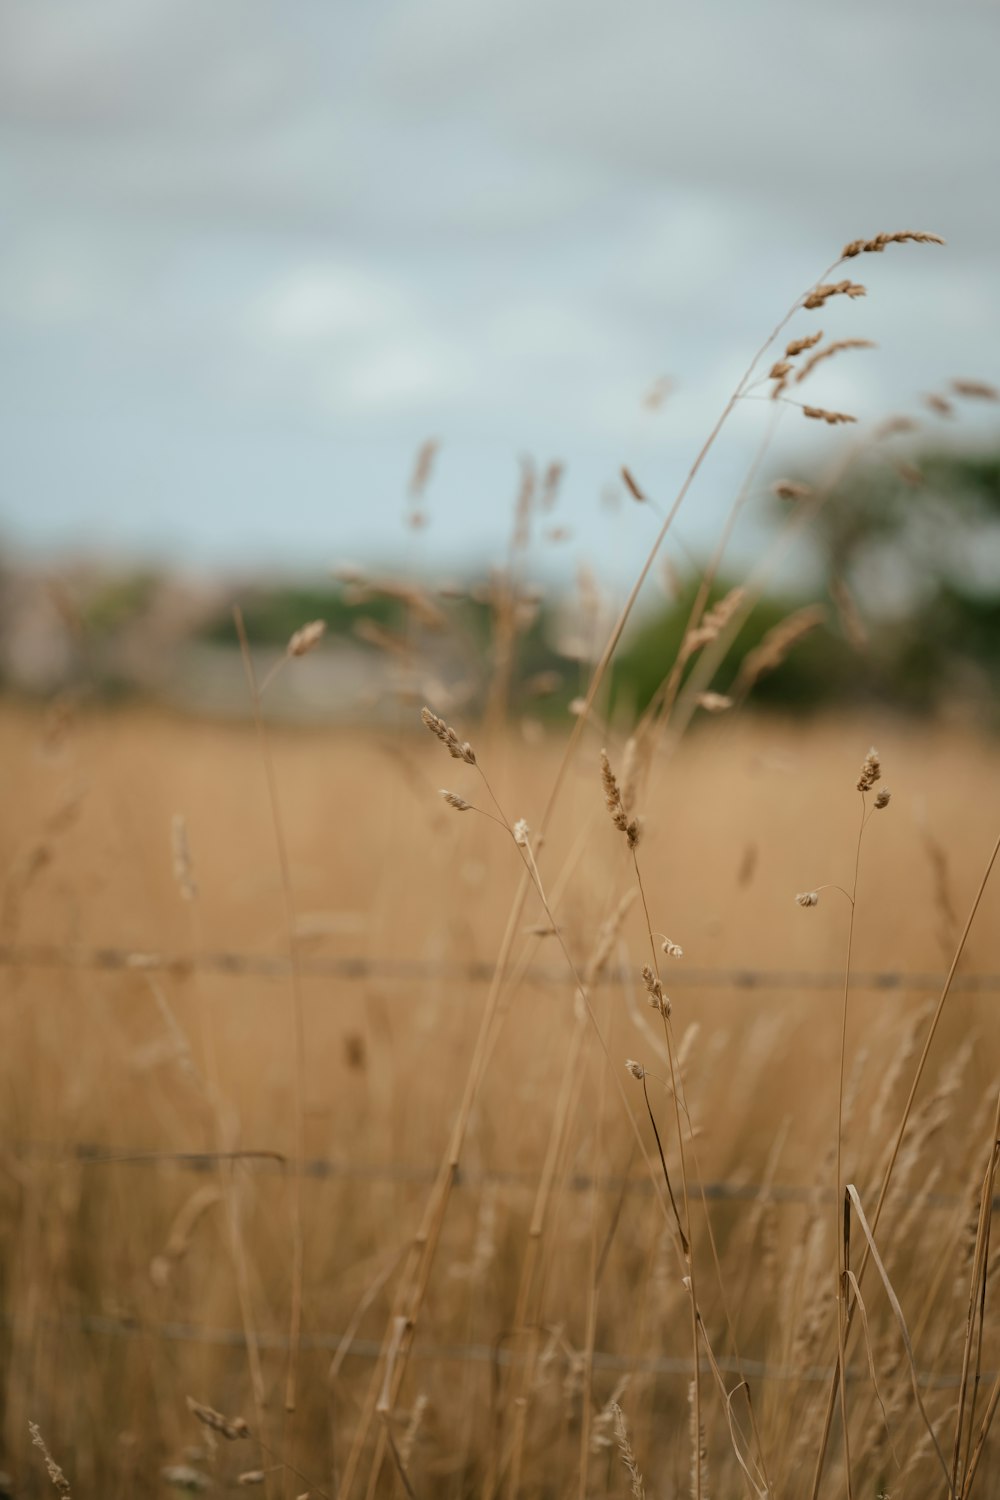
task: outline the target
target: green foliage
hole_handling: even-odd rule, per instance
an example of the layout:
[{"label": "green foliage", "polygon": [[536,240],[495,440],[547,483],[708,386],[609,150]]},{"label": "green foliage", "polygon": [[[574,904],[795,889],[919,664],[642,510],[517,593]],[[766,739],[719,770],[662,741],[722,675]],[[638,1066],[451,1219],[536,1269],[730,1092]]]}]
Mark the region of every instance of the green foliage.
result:
[{"label": "green foliage", "polygon": [[[365,618],[388,630],[398,629],[404,621],[405,608],[399,599],[376,595],[354,603],[346,589],[338,583],[322,584],[287,583],[268,587],[259,585],[240,595],[239,602],[250,641],[256,646],[285,647],[294,632],[307,622],[316,619],[324,620],[330,634],[349,634],[358,620]],[[198,639],[214,644],[236,645],[236,634],[231,610],[227,608],[212,616],[199,630]]]},{"label": "green foliage", "polygon": [[857,658],[857,687],[911,710],[930,712],[945,701],[958,699],[976,704],[992,719],[1000,690],[1000,453],[964,453],[930,449],[910,463],[896,465],[886,459],[846,479],[819,510],[811,526],[815,545],[829,584],[846,583],[868,625],[869,645]]},{"label": "green foliage", "polygon": [[[836,632],[821,625],[793,646],[784,660],[774,671],[763,675],[753,689],[753,700],[772,707],[810,709],[849,691],[854,665],[852,652]],[[683,585],[678,597],[642,624],[619,653],[614,670],[612,701],[644,710],[670,672],[680,650],[698,587],[698,579],[690,578]],[[714,692],[727,693],[733,686],[745,656],[805,602],[798,598],[771,596],[761,600],[738,631],[709,686]],[[710,595],[710,606],[725,596],[734,585],[732,580],[722,580]],[[684,668],[684,680],[697,663],[697,653]]]}]

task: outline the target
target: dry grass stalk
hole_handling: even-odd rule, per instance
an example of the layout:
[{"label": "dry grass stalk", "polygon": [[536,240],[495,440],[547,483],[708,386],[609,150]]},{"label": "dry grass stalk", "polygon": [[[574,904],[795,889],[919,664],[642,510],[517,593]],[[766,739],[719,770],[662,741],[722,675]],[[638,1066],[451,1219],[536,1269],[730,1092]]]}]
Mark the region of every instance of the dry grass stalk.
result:
[{"label": "dry grass stalk", "polygon": [[669,1018],[671,1011],[671,1003],[668,997],[664,994],[661,982],[654,973],[649,964],[643,966],[641,973],[650,1005],[661,1015],[665,1018]]},{"label": "dry grass stalk", "polygon": [[882,253],[889,244],[910,242],[922,244],[929,243],[945,245],[944,239],[932,232],[908,231],[889,233],[883,232],[870,239],[860,239],[847,243],[842,252],[842,259],[849,259],[864,253]]},{"label": "dry grass stalk", "polygon": [[904,483],[914,488],[922,487],[926,481],[922,472],[916,465],[905,461],[899,461],[895,466],[896,472]]},{"label": "dry grass stalk", "polygon": [[821,329],[810,335],[792,340],[786,345],[785,352],[786,358],[792,359],[818,344],[824,336]]},{"label": "dry grass stalk", "polygon": [[196,901],[198,890],[193,871],[193,865],[187,831],[186,820],[182,814],[173,814],[171,826],[171,834],[174,876],[183,900],[190,903]]},{"label": "dry grass stalk", "polygon": [[920,422],[904,414],[893,414],[888,417],[875,428],[873,434],[874,439],[881,441],[898,435],[909,434],[919,430]]},{"label": "dry grass stalk", "polygon": [[424,1393],[420,1393],[417,1397],[411,1410],[407,1425],[399,1444],[399,1457],[404,1470],[409,1469],[418,1434],[429,1405],[429,1397]]},{"label": "dry grass stalk", "polygon": [[629,850],[633,850],[637,847],[640,837],[640,826],[637,818],[628,816],[619,786],[611,767],[607,752],[602,748],[600,755],[601,775],[605,798],[605,802],[615,827],[625,834]]},{"label": "dry grass stalk", "polygon": [[32,1444],[42,1452],[50,1479],[53,1485],[61,1494],[65,1500],[71,1500],[71,1487],[63,1471],[51,1454],[40,1431],[38,1424],[29,1421],[29,1428]]},{"label": "dry grass stalk", "polygon": [[803,405],[802,409],[805,416],[810,419],[822,421],[831,426],[857,423],[858,418],[854,415],[809,405]]},{"label": "dry grass stalk", "polygon": [[976,399],[991,402],[1000,402],[1000,391],[994,386],[983,381],[968,379],[953,379],[951,383],[951,389],[958,395],[966,399]]},{"label": "dry grass stalk", "polygon": [[611,956],[625,917],[633,902],[636,894],[634,888],[630,888],[623,896],[613,912],[601,924],[591,953],[588,959],[584,976],[586,986],[592,986],[604,971]]},{"label": "dry grass stalk", "polygon": [[173,1266],[185,1256],[191,1244],[194,1229],[204,1213],[222,1199],[222,1191],[213,1185],[206,1185],[191,1195],[182,1206],[171,1226],[163,1251],[150,1264],[150,1277],[155,1285],[162,1288],[168,1284]]},{"label": "dry grass stalk", "polygon": [[612,1436],[615,1409],[631,1383],[631,1375],[627,1373],[619,1379],[609,1399],[593,1419],[590,1436],[589,1449],[592,1454],[597,1454],[611,1447],[614,1440]]},{"label": "dry grass stalk", "polygon": [[188,1409],[202,1425],[231,1441],[250,1437],[250,1431],[243,1417],[229,1418],[209,1406],[199,1402],[188,1396],[186,1402]]},{"label": "dry grass stalk", "polygon": [[621,466],[621,477],[633,499],[640,503],[645,503],[647,499],[631,472],[627,467]]},{"label": "dry grass stalk", "polygon": [[861,284],[846,279],[836,283],[820,284],[806,297],[802,304],[804,308],[812,310],[823,306],[830,298],[840,295],[846,296],[852,300],[867,295],[867,288]]},{"label": "dry grass stalk", "polygon": [[733,706],[733,701],[731,697],[715,692],[707,691],[699,694],[697,698],[698,705],[707,712],[717,714],[724,712]]},{"label": "dry grass stalk", "polygon": [[319,619],[308,623],[294,632],[288,643],[287,654],[292,657],[304,656],[316,648],[326,632],[326,621]]},{"label": "dry grass stalk", "polygon": [[685,662],[694,652],[715,641],[730,622],[740,607],[745,597],[744,587],[736,586],[703,615],[701,624],[688,630],[682,642],[678,659],[680,663]]},{"label": "dry grass stalk", "polygon": [[470,765],[476,765],[476,756],[469,742],[461,742],[455,730],[425,706],[421,711],[421,719],[430,732],[436,736],[446,747],[453,758],[461,760]]},{"label": "dry grass stalk", "polygon": [[612,1402],[612,1408],[616,1438],[621,1459],[630,1476],[631,1484],[631,1493],[635,1500],[644,1500],[645,1494],[643,1480],[629,1437],[622,1409],[617,1402]]},{"label": "dry grass stalk", "polygon": [[542,511],[549,512],[554,509],[558,499],[559,491],[565,472],[565,466],[561,461],[552,460],[547,467],[542,478],[542,489],[539,503]]},{"label": "dry grass stalk", "polygon": [[866,755],[857,784],[857,790],[864,793],[871,789],[881,778],[881,764],[879,755],[875,747],[871,747]]},{"label": "dry grass stalk", "polygon": [[829,591],[845,636],[855,650],[861,652],[867,650],[869,643],[869,636],[855,599],[845,580],[840,575],[834,575],[829,582]]},{"label": "dry grass stalk", "polygon": [[812,487],[804,483],[790,480],[782,479],[772,485],[772,492],[780,499],[791,501],[808,498],[812,493]]},{"label": "dry grass stalk", "polygon": [[692,1497],[700,1496],[702,1500],[708,1500],[709,1493],[708,1474],[708,1455],[704,1424],[699,1419],[695,1397],[695,1383],[691,1380],[688,1391],[689,1417],[689,1433],[691,1456],[691,1474],[690,1493]]},{"label": "dry grass stalk", "polygon": [[778,667],[796,644],[825,621],[826,611],[822,606],[812,605],[796,611],[765,634],[759,645],[747,653],[741,665],[737,681],[738,696],[745,696],[762,676]]},{"label": "dry grass stalk", "polygon": [[873,341],[860,338],[850,338],[836,341],[819,350],[808,359],[796,372],[796,383],[801,383],[823,362],[841,352],[858,349],[869,349],[877,347]]},{"label": "dry grass stalk", "polygon": [[431,476],[435,460],[440,448],[440,440],[433,437],[424,441],[417,452],[409,484],[409,493],[412,500],[418,499],[426,489]]}]

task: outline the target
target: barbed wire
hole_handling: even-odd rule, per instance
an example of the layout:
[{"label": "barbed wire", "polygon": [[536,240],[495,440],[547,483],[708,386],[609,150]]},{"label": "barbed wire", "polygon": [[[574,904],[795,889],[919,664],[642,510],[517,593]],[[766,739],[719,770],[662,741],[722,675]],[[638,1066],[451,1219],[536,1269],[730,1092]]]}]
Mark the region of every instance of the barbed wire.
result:
[{"label": "barbed wire", "polygon": [[[88,947],[68,945],[25,944],[0,946],[0,967],[15,969],[78,969],[111,973],[166,973],[180,976],[194,972],[281,980],[292,974],[292,960],[286,955],[221,950],[198,953],[134,950],[117,947]],[[445,980],[483,984],[493,981],[496,965],[487,961],[453,961],[370,958],[363,956],[300,955],[298,971],[308,977],[341,979],[355,982],[373,978],[412,983]],[[685,967],[678,979],[684,986],[703,989],[817,991],[842,989],[844,981],[843,971],[782,970],[747,967]],[[871,970],[852,973],[851,983],[854,990],[912,992],[941,990],[945,974],[896,970]],[[956,974],[951,989],[968,993],[1000,993],[1000,973]],[[532,965],[523,972],[527,982],[566,984],[565,970],[559,966]],[[620,984],[632,971],[610,966],[601,977],[601,984]]]},{"label": "barbed wire", "polygon": [[[299,1162],[274,1150],[201,1151],[157,1150],[109,1146],[85,1142],[59,1143],[13,1140],[6,1143],[2,1153],[18,1162],[61,1165],[153,1167],[171,1166],[183,1171],[208,1174],[223,1163],[237,1163],[257,1172],[301,1175],[316,1180],[352,1180],[432,1184],[440,1173],[437,1167],[403,1163],[362,1163],[310,1157]],[[821,1204],[834,1201],[833,1190],[814,1185],[722,1181],[690,1182],[690,1192],[711,1202],[758,1202],[762,1204]],[[572,1172],[562,1181],[564,1190],[580,1194],[596,1192],[651,1196],[654,1190],[649,1176],[600,1175]],[[534,1192],[538,1177],[527,1171],[492,1169],[475,1170],[459,1166],[455,1173],[455,1188],[520,1187]],[[920,1196],[925,1209],[954,1208],[966,1201],[960,1195],[931,1191]],[[1000,1210],[1000,1193],[993,1200],[994,1209]]]},{"label": "barbed wire", "polygon": [[[79,1313],[56,1318],[45,1316],[32,1320],[29,1331],[36,1334],[40,1326],[57,1331],[72,1329],[82,1333],[121,1340],[158,1340],[219,1347],[246,1348],[246,1335],[242,1329],[173,1321],[157,1322],[121,1315]],[[411,1357],[429,1363],[477,1363],[508,1367],[523,1365],[530,1356],[507,1343],[449,1344],[416,1341]],[[644,1355],[635,1356],[594,1349],[589,1357],[597,1370],[692,1377],[691,1356]],[[810,1366],[803,1369],[719,1354],[714,1363],[723,1372],[757,1380],[830,1382],[834,1366]],[[334,1332],[303,1330],[298,1338],[301,1350],[338,1353],[346,1347],[347,1356],[376,1362],[384,1352],[383,1341]],[[961,1385],[961,1373],[917,1371],[918,1384],[927,1389],[955,1389]],[[291,1347],[284,1333],[257,1329],[254,1336],[260,1350],[282,1352]],[[847,1367],[846,1379],[859,1382],[869,1379],[867,1368]],[[0,1323],[13,1331],[21,1331],[18,1315],[0,1314]],[[712,1367],[707,1358],[700,1361],[701,1373],[710,1374]],[[979,1377],[986,1382],[995,1379],[995,1371],[983,1371]]]}]

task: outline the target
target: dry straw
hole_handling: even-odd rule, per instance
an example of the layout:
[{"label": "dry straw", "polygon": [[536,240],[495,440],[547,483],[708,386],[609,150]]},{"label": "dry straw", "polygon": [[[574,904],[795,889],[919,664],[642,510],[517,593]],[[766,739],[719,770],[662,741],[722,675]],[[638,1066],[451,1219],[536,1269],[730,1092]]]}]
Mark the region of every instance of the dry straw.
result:
[{"label": "dry straw", "polygon": [[230,1418],[218,1411],[188,1396],[186,1404],[189,1410],[202,1425],[231,1441],[250,1437],[250,1429],[242,1417]]},{"label": "dry straw", "polygon": [[600,755],[601,775],[605,798],[605,802],[615,827],[625,834],[629,850],[633,850],[637,847],[640,837],[640,826],[637,818],[629,818],[617,780],[612,770],[606,749],[602,749]]},{"label": "dry straw", "polygon": [[644,1500],[645,1493],[642,1475],[632,1448],[622,1409],[616,1401],[612,1406],[616,1438],[622,1462],[629,1473],[631,1493],[635,1500]]},{"label": "dry straw", "polygon": [[943,238],[935,234],[923,231],[913,231],[908,230],[890,233],[880,233],[871,239],[860,239],[847,243],[842,252],[842,259],[853,258],[863,253],[882,253],[889,244],[908,242],[922,244],[933,243],[941,246],[946,243]]},{"label": "dry straw", "polygon": [[802,383],[813,371],[817,366],[841,352],[860,349],[871,349],[876,347],[873,341],[861,338],[849,338],[832,342],[824,348],[817,350],[798,370],[796,376],[796,383]]},{"label": "dry straw", "polygon": [[812,310],[823,306],[830,298],[841,295],[846,296],[852,300],[867,295],[867,289],[864,285],[845,279],[835,283],[826,283],[818,285],[802,302],[803,308]]},{"label": "dry straw", "polygon": [[421,711],[421,719],[430,732],[436,736],[446,747],[453,758],[461,760],[470,765],[476,765],[476,757],[470,743],[460,741],[457,732],[425,706]]},{"label": "dry straw", "polygon": [[293,633],[288,643],[287,654],[292,657],[304,656],[316,648],[325,633],[326,627],[325,621],[320,619],[308,623]]},{"label": "dry straw", "polygon": [[64,1472],[51,1454],[37,1424],[33,1422],[28,1422],[32,1444],[40,1449],[44,1458],[49,1477],[53,1485],[66,1500],[71,1500],[71,1488]]},{"label": "dry straw", "polygon": [[822,421],[831,426],[850,424],[856,423],[858,419],[853,415],[810,405],[803,405],[802,409],[805,416],[810,419]]}]

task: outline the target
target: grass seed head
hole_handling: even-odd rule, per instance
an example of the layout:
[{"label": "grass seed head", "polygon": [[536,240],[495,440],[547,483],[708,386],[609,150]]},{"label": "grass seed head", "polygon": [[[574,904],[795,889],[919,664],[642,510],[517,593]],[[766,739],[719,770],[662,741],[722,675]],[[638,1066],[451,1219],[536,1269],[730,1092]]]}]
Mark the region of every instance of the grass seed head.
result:
[{"label": "grass seed head", "polygon": [[995,387],[983,381],[967,379],[953,379],[951,383],[951,389],[958,395],[966,399],[977,399],[992,402],[1000,402],[1000,391]]},{"label": "grass seed head", "polygon": [[866,295],[867,290],[864,285],[845,279],[839,282],[818,285],[803,302],[803,307],[811,310],[823,306],[827,300],[834,296],[843,295],[851,299],[855,299]]},{"label": "grass seed head", "polygon": [[230,1418],[208,1406],[198,1402],[189,1396],[187,1400],[188,1409],[196,1419],[209,1429],[218,1433],[229,1440],[248,1438],[250,1434],[249,1428],[243,1417]]},{"label": "grass seed head", "polygon": [[645,1076],[645,1070],[642,1064],[632,1059],[626,1059],[625,1066],[632,1077],[638,1081],[642,1081]]},{"label": "grass seed head", "polygon": [[324,620],[315,620],[308,623],[299,629],[291,636],[287,648],[287,655],[295,657],[302,656],[309,653],[318,645],[326,630],[326,624]]},{"label": "grass seed head", "polygon": [[778,498],[788,501],[792,501],[806,498],[812,493],[811,487],[803,483],[786,479],[782,479],[775,482],[772,486],[772,491]]},{"label": "grass seed head", "polygon": [[461,742],[457,732],[431,711],[428,707],[424,706],[421,711],[421,717],[424,724],[446,747],[453,758],[461,760],[470,765],[476,765],[476,756],[469,742]]},{"label": "grass seed head", "polygon": [[803,892],[796,895],[795,900],[798,905],[803,908],[814,907],[819,904],[819,896],[817,892],[814,891],[810,892]]},{"label": "grass seed head", "polygon": [[457,794],[446,789],[440,789],[440,795],[447,804],[459,812],[463,812],[468,810],[472,810],[472,805]]},{"label": "grass seed head", "polygon": [[809,405],[804,405],[802,409],[805,416],[810,419],[823,421],[828,425],[841,425],[857,423],[857,418],[853,415]]},{"label": "grass seed head", "polygon": [[922,244],[931,243],[941,245],[947,243],[939,236],[929,232],[908,230],[890,233],[883,232],[868,240],[860,239],[848,243],[842,250],[842,259],[852,258],[864,253],[882,253],[889,244],[908,242]]},{"label": "grass seed head", "polygon": [[861,774],[857,783],[857,790],[864,793],[871,789],[881,777],[881,765],[879,755],[875,747],[871,747],[867,754],[863,763]]},{"label": "grass seed head", "polygon": [[874,802],[875,809],[881,810],[888,806],[891,799],[891,793],[888,788],[882,787],[876,795]]},{"label": "grass seed head", "polygon": [[823,336],[823,331],[819,330],[811,335],[790,341],[786,347],[785,352],[786,358],[791,359],[819,343]]}]

